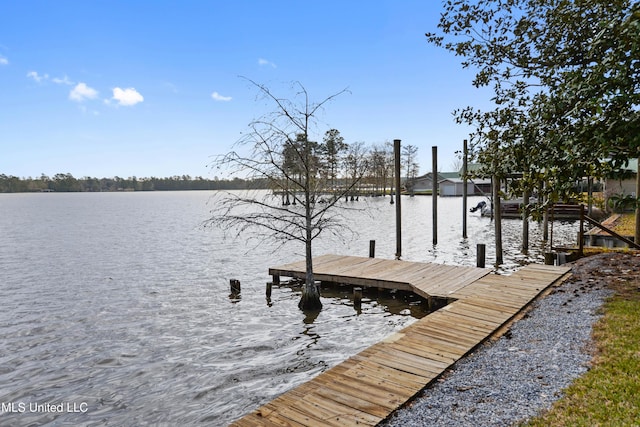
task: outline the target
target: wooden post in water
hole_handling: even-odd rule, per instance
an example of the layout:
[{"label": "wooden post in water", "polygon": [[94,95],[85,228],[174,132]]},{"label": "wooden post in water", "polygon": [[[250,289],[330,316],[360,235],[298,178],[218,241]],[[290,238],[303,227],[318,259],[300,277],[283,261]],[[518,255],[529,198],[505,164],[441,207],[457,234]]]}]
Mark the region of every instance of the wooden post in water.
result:
[{"label": "wooden post in water", "polygon": [[438,182],[437,175],[438,177],[437,166],[437,146],[432,146],[432,205],[432,211],[433,245],[437,244],[437,208],[438,186]]},{"label": "wooden post in water", "polygon": [[[546,195],[543,198],[543,204],[545,207],[543,214],[543,240],[548,243],[549,237],[549,209],[547,205],[549,200],[548,195],[544,194]],[[546,183],[543,183],[543,189],[546,189],[547,186]]]},{"label": "wooden post in water", "polygon": [[587,180],[588,205],[588,211],[587,215],[591,217],[592,217],[593,212],[593,177],[588,177]]},{"label": "wooden post in water", "polygon": [[400,198],[401,190],[401,183],[400,148],[401,140],[395,138],[394,142],[395,176],[395,190],[396,198],[395,202],[396,208],[396,259],[400,260],[402,251],[401,238],[401,196]]},{"label": "wooden post in water", "polygon": [[354,290],[354,308],[358,309],[358,311],[361,307],[362,295],[362,288],[360,287],[354,287],[353,292]]},{"label": "wooden post in water", "polygon": [[579,240],[578,243],[579,252],[578,250],[578,256],[581,257],[584,255],[584,206],[582,203],[580,206],[580,221],[578,237]]},{"label": "wooden post in water", "polygon": [[279,285],[280,283],[280,276],[278,275],[274,275],[273,274],[272,279],[273,284]]},{"label": "wooden post in water", "polygon": [[529,208],[528,208],[530,197],[529,190],[527,186],[523,193],[523,198],[522,217],[523,221],[522,228],[522,252],[527,254],[529,246]]},{"label": "wooden post in water", "polygon": [[370,240],[369,245],[369,257],[371,258],[375,258],[375,240]]},{"label": "wooden post in water", "polygon": [[477,244],[477,267],[480,268],[485,268],[486,252],[486,245],[484,244]]},{"label": "wooden post in water", "polygon": [[266,287],[266,298],[269,299],[271,298],[272,290],[272,282],[267,282]]},{"label": "wooden post in water", "polygon": [[493,204],[495,233],[496,261],[496,266],[503,264],[502,232],[501,223],[501,214],[500,191],[500,180],[496,175],[493,180]]},{"label": "wooden post in water", "polygon": [[241,285],[239,280],[235,279],[230,279],[230,289],[231,295],[236,296],[240,294],[241,292]]},{"label": "wooden post in water", "polygon": [[468,181],[467,176],[467,166],[468,144],[466,138],[463,142],[463,169],[462,173],[463,183],[463,189],[462,226],[462,237],[467,239],[467,199],[468,195],[467,184]]}]

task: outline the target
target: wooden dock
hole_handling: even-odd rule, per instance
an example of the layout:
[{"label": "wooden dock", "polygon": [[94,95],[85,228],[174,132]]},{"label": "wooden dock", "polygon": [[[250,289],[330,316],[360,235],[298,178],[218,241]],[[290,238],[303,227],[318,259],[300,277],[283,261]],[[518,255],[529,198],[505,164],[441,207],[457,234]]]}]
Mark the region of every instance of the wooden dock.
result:
[{"label": "wooden dock", "polygon": [[[422,263],[374,258],[333,255],[324,255],[313,259],[314,279],[325,282],[340,283],[358,286],[373,287],[411,291],[425,298],[433,297],[450,298],[456,292],[482,277],[490,273],[490,270],[471,267],[465,267],[428,263]],[[305,275],[305,260],[269,269],[269,274],[273,276],[283,276],[304,279]]]},{"label": "wooden dock", "polygon": [[[428,273],[429,268],[439,271],[443,266],[431,264],[384,260],[373,260],[356,257],[339,257],[333,255],[317,258],[318,279],[368,286],[389,287],[395,283],[403,289],[408,287],[431,296],[444,296],[457,300],[418,321],[277,398],[231,424],[238,427],[249,426],[373,426],[377,424],[431,383],[456,362],[498,331],[516,316],[546,289],[569,275],[569,268],[539,265],[529,265],[509,276],[489,274],[486,270],[457,267],[442,270],[438,273]],[[270,269],[271,274],[298,277],[297,263]],[[367,266],[373,268],[376,274],[368,270]],[[442,291],[437,290],[438,284],[442,286]]]}]

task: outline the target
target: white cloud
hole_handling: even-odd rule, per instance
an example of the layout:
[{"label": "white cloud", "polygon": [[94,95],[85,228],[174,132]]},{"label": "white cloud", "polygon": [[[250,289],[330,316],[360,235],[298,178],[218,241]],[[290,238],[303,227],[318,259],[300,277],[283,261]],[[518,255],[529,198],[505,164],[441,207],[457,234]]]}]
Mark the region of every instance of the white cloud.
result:
[{"label": "white cloud", "polygon": [[35,81],[39,83],[44,80],[46,80],[50,77],[49,76],[48,74],[41,75],[37,73],[39,72],[34,71],[30,71],[27,73],[27,77],[31,78]]},{"label": "white cloud", "polygon": [[126,106],[132,106],[138,103],[143,102],[144,99],[142,95],[133,88],[128,88],[124,89],[117,87],[113,89],[113,95],[112,99],[116,100],[119,105]]},{"label": "white cloud", "polygon": [[0,56],[0,65],[8,65],[9,63],[8,59],[2,56]]},{"label": "white cloud", "polygon": [[272,66],[270,67],[275,68],[277,67],[276,64],[268,60],[263,58],[259,58],[258,60],[258,64],[261,66]]},{"label": "white cloud", "polygon": [[70,80],[69,80],[68,76],[65,75],[63,78],[52,78],[51,81],[57,84],[72,85],[75,83]]},{"label": "white cloud", "polygon": [[220,93],[214,91],[211,95],[212,98],[217,101],[224,101],[222,102],[231,101],[232,99],[232,97],[227,96],[223,96],[219,94]]},{"label": "white cloud", "polygon": [[97,98],[98,92],[94,89],[81,82],[76,85],[69,93],[69,99],[79,102],[83,102],[84,100]]}]

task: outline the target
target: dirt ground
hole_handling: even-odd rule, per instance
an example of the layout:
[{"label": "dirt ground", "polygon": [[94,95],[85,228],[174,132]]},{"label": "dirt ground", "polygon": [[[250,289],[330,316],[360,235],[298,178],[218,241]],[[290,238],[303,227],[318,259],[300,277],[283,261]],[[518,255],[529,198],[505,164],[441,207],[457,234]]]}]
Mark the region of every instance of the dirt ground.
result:
[{"label": "dirt ground", "polygon": [[[640,252],[636,251],[631,251],[627,252],[612,252],[593,255],[580,259],[572,263],[572,275],[569,282],[579,282],[583,285],[578,289],[583,292],[587,292],[592,288],[599,288],[606,287],[619,293],[623,293],[635,291],[640,291]],[[629,282],[635,282],[637,287],[629,286]]]}]

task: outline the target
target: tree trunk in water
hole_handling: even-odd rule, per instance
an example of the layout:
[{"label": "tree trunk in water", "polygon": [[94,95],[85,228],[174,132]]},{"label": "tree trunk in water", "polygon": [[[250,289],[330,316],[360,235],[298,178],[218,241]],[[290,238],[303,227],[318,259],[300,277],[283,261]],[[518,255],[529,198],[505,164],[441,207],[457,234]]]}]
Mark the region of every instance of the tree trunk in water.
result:
[{"label": "tree trunk in water", "polygon": [[312,224],[310,200],[309,194],[308,196],[307,194],[305,208],[306,212],[306,239],[305,243],[306,273],[306,279],[302,291],[302,296],[298,305],[301,310],[306,311],[317,311],[322,309],[322,304],[320,298],[320,293],[318,288],[315,283],[313,271],[312,254]]},{"label": "tree trunk in water", "polygon": [[305,283],[303,286],[301,299],[298,305],[301,310],[306,311],[316,311],[322,309],[322,304],[320,298],[320,293],[318,288],[315,283],[313,272],[311,245],[311,241],[306,241],[306,278]]}]

